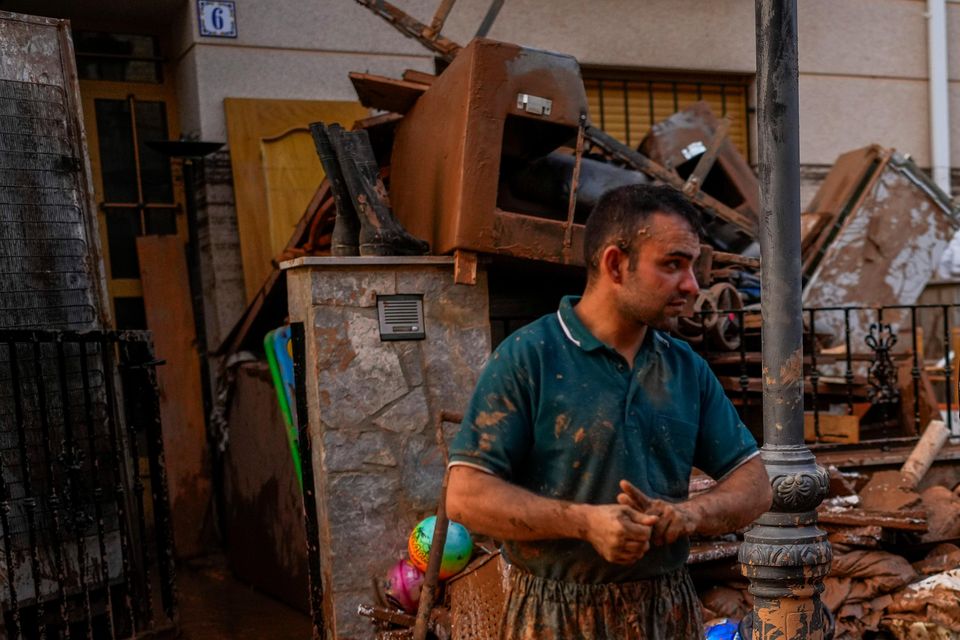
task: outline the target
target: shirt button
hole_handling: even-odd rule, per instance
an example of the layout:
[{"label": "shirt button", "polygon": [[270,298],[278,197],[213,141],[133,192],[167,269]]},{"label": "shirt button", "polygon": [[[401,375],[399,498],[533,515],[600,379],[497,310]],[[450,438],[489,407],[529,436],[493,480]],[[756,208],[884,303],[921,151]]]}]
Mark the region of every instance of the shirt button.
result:
[{"label": "shirt button", "polygon": [[623,371],[624,369],[624,365],[621,363],[617,365],[617,369],[620,371]]}]

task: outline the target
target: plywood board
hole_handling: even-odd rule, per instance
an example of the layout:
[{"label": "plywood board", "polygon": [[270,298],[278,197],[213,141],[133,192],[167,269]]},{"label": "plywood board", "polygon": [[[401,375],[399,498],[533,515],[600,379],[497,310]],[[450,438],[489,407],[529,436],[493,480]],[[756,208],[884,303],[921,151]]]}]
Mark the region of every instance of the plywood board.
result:
[{"label": "plywood board", "polygon": [[[859,417],[855,415],[834,415],[821,413],[818,417],[820,435],[819,442],[840,443],[859,443]],[[817,441],[813,412],[804,412],[804,441],[813,442]]]},{"label": "plywood board", "polygon": [[[338,122],[349,128],[352,123],[369,115],[369,111],[357,102],[339,101],[278,100],[226,98],[224,102],[235,194],[238,226],[246,296],[246,303],[251,301],[272,270],[271,260],[275,257],[274,246],[283,246],[283,242],[274,243],[274,238],[291,217],[295,225],[309,201],[309,195],[297,205],[297,194],[305,195],[303,180],[312,166],[316,171],[316,189],[323,175],[316,153],[298,140],[300,131],[307,132],[310,122]],[[297,134],[289,144],[284,144],[284,137]],[[271,186],[278,192],[271,198]],[[264,142],[268,151],[265,165]],[[281,218],[275,225],[273,216]]]},{"label": "plywood board", "polygon": [[143,287],[147,326],[153,333],[156,357],[166,363],[157,369],[163,437],[174,534],[178,556],[187,557],[198,555],[203,549],[203,528],[210,504],[211,492],[209,456],[206,438],[199,357],[197,352],[184,241],[175,236],[147,236],[136,239]]}]

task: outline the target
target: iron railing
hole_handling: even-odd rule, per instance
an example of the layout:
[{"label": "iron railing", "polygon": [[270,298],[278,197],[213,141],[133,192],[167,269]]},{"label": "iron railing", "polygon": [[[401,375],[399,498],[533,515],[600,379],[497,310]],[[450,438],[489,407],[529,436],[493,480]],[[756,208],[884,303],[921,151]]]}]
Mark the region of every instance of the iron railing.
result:
[{"label": "iron railing", "polygon": [[[942,418],[953,434],[960,435],[960,420],[956,414],[960,404],[960,380],[956,359],[960,350],[960,304],[923,304],[913,305],[816,307],[804,309],[804,346],[803,350],[804,404],[815,434],[814,443],[822,442],[821,424],[823,415],[859,415],[861,441],[916,437],[925,426],[924,419]],[[696,311],[693,321],[681,326],[681,332],[710,364],[747,424],[758,427],[762,399],[760,309],[733,309]]]},{"label": "iron railing", "polygon": [[149,332],[88,332],[0,330],[0,574],[1,636],[9,638],[128,638],[174,626],[176,615],[174,559],[155,370],[157,365]]}]

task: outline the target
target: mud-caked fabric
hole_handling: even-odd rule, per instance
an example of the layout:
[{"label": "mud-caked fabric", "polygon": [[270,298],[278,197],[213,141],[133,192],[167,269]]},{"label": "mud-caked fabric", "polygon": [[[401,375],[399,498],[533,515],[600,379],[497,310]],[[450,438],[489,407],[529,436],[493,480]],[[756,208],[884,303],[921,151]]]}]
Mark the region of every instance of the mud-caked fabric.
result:
[{"label": "mud-caked fabric", "polygon": [[546,579],[515,569],[509,573],[509,589],[500,631],[500,640],[700,640],[703,636],[701,608],[694,586],[685,567],[670,573],[638,582],[603,584],[589,584],[565,582]]},{"label": "mud-caked fabric", "polygon": [[[593,336],[574,313],[575,297],[564,298],[557,313],[541,318],[508,337],[495,350],[481,374],[464,419],[451,446],[451,464],[473,465],[542,496],[588,504],[614,504],[621,479],[627,479],[649,496],[675,502],[687,499],[690,473],[694,465],[718,480],[757,452],[756,443],[707,365],[686,343],[650,328],[631,368],[619,353]],[[634,566],[607,563],[589,543],[577,539],[505,542],[503,555],[518,568],[543,578],[584,583],[628,582],[665,574],[683,567],[690,546],[686,539],[653,548]]]}]

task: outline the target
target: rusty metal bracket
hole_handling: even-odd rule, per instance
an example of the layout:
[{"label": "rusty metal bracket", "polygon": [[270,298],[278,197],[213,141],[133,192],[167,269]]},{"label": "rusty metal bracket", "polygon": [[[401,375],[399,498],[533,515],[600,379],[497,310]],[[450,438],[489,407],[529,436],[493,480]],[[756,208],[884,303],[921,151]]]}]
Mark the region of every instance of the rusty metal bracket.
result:
[{"label": "rusty metal bracket", "polygon": [[585,138],[586,118],[586,113],[582,112],[579,117],[579,121],[575,153],[575,161],[570,188],[567,216],[564,227],[563,244],[563,252],[568,255],[572,246],[572,237],[574,217],[576,207],[577,193],[579,186],[580,177]]},{"label": "rusty metal bracket", "polygon": [[[455,57],[462,47],[458,44],[440,35],[431,31],[431,26],[426,25],[411,16],[398,7],[384,0],[355,0],[360,4],[387,21],[405,36],[416,40],[443,59],[449,61]],[[438,16],[445,20],[439,9],[433,20],[436,21]],[[443,5],[448,1],[444,0]]]},{"label": "rusty metal bracket", "polygon": [[454,253],[454,280],[455,284],[470,285],[475,285],[477,280],[478,256],[476,252],[457,249]]},{"label": "rusty metal bracket", "polygon": [[442,0],[436,11],[430,25],[422,32],[423,37],[431,40],[439,35],[446,20],[456,1],[457,0]]}]

